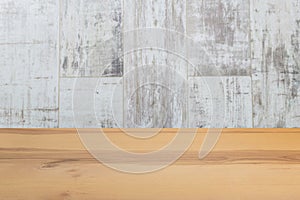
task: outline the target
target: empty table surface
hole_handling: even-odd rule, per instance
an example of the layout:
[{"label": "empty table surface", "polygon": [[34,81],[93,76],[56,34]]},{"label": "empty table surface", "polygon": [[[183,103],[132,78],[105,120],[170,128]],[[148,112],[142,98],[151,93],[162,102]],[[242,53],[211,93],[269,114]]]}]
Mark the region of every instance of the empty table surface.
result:
[{"label": "empty table surface", "polygon": [[[267,199],[278,200],[300,199],[300,129],[224,129],[214,149],[202,161],[198,157],[199,150],[206,135],[207,129],[198,129],[192,144],[184,154],[172,164],[156,172],[137,174],[126,173],[114,170],[95,159],[86,149],[75,129],[0,129],[0,199],[6,200],[15,199],[77,199],[81,200],[106,199],[173,199],[208,199],[212,200],[227,199]],[[153,152],[163,148],[167,144],[172,142],[177,133],[178,129],[128,129],[124,130],[116,129],[102,129],[106,136],[112,143],[121,149],[138,154]],[[128,160],[119,157],[116,152],[103,150],[101,153],[115,157],[115,161],[125,165]],[[125,133],[143,134],[147,135],[158,132],[148,139],[134,138]],[[186,137],[191,134],[186,128]]]}]

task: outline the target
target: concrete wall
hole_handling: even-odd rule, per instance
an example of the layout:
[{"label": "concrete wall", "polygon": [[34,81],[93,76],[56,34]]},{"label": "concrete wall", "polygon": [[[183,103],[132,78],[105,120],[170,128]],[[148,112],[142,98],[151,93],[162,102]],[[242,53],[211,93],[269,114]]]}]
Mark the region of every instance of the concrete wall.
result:
[{"label": "concrete wall", "polygon": [[0,0],[0,127],[246,127],[300,127],[300,0],[172,0]]}]

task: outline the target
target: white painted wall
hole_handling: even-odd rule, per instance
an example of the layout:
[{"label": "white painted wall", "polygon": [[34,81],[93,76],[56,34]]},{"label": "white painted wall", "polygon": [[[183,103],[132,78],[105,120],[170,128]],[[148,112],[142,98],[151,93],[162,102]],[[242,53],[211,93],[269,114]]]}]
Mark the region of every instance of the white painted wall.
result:
[{"label": "white painted wall", "polygon": [[235,127],[300,127],[300,0],[203,0],[75,0],[0,0],[0,127]]}]

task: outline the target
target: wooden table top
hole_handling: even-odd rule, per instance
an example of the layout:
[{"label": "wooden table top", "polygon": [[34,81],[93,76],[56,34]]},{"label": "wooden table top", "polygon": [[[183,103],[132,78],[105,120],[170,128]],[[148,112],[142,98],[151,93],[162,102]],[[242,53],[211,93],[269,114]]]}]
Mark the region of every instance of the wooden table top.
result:
[{"label": "wooden table top", "polygon": [[[207,129],[199,129],[193,143],[180,159],[171,165],[161,170],[155,172],[142,174],[132,174],[116,171],[102,164],[90,155],[81,142],[75,129],[0,129],[0,200],[21,199],[54,199],[76,199],[80,200],[117,199],[152,199],[203,199],[208,200],[241,199],[245,200],[249,199],[296,200],[300,199],[300,129],[224,129],[217,144],[211,153],[202,160],[198,160],[198,153],[206,133]],[[104,129],[106,136],[115,144],[121,148],[135,153],[150,152],[159,149],[172,140],[178,129],[164,129],[158,134],[148,139],[133,139],[118,129]],[[134,129],[135,133],[149,131],[144,129]],[[118,162],[123,162],[121,158]]]}]

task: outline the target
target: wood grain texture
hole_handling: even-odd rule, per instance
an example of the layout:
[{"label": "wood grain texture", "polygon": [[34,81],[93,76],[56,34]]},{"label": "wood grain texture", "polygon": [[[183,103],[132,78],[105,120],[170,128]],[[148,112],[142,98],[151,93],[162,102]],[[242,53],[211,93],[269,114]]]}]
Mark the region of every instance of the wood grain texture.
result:
[{"label": "wood grain texture", "polygon": [[80,78],[76,79],[72,78],[62,78],[60,82],[60,120],[60,127],[83,128],[95,128],[97,127],[102,128],[123,127],[123,86],[121,78],[113,78]]},{"label": "wood grain texture", "polygon": [[1,0],[0,5],[0,44],[21,44],[49,42],[51,43],[56,42],[57,38],[56,37],[58,29],[57,16],[58,18],[58,1],[54,0],[29,0],[25,1],[21,0]]},{"label": "wood grain texture", "polygon": [[299,126],[300,116],[300,98],[299,94],[300,90],[300,68],[299,64],[300,60],[299,45],[300,35],[299,37],[300,25],[300,2],[297,0],[279,1],[275,0],[265,1],[261,1],[251,0],[252,38],[252,58],[253,62],[252,66],[254,117],[254,127],[295,127]]},{"label": "wood grain texture", "polygon": [[116,0],[112,1],[108,0],[67,0],[61,2],[60,18],[61,28],[60,32],[61,48],[60,60],[61,74],[64,77],[78,77],[91,76],[95,77],[100,76],[122,76],[123,72],[123,66],[122,55],[123,51],[122,42],[122,0]]},{"label": "wood grain texture", "polygon": [[[250,33],[249,29],[250,25],[249,14],[249,1],[239,0],[207,0],[203,1],[195,0],[187,1],[187,34],[194,42],[199,43],[202,47],[207,52],[209,59],[203,59],[203,58],[193,54],[195,52],[189,52],[188,59],[192,62],[197,65],[189,68],[189,76],[204,76],[241,75],[250,75]],[[218,71],[212,70],[215,65]]]},{"label": "wood grain texture", "polygon": [[58,12],[57,13],[58,5],[56,1],[48,0],[42,2],[34,0],[26,1],[18,1],[5,0],[0,2],[0,70],[0,88],[1,92],[0,99],[0,127],[58,127],[58,82],[57,53],[57,40],[58,24],[57,20]]},{"label": "wood grain texture", "polygon": [[[0,127],[74,127],[71,106],[72,91],[71,93],[72,78],[81,77],[95,80],[99,77],[125,77],[119,84],[117,79],[100,79],[106,81],[103,93],[97,95],[103,102],[96,102],[96,115],[99,119],[94,118],[94,110],[86,111],[84,107],[79,106],[83,116],[78,125],[89,127],[96,125],[102,127],[204,127],[212,126],[237,127],[299,127],[300,117],[300,55],[299,51],[300,39],[300,0],[249,0],[188,0],[63,0],[0,0]],[[203,77],[213,76],[212,80],[220,79],[227,80],[225,92],[216,92],[214,97],[210,96],[206,86],[200,84]],[[112,87],[118,85],[114,107],[120,111],[111,116],[111,109],[107,108]],[[217,114],[216,119],[211,121],[211,112],[215,109],[226,110],[226,120],[223,124],[223,116]],[[84,83],[87,79],[82,79],[83,87],[79,90],[87,89],[87,93],[93,92]],[[227,103],[222,107],[218,104],[224,97]],[[248,83],[251,75],[252,82]],[[252,96],[248,93],[251,88]]]},{"label": "wood grain texture", "polygon": [[177,0],[151,0],[147,1],[137,0],[129,0],[124,2],[124,28],[126,31],[131,30],[137,28],[163,28],[175,30],[181,32],[185,32],[186,28],[185,29],[186,23],[186,1],[184,0],[181,1]]},{"label": "wood grain texture", "polygon": [[[105,167],[90,156],[81,143],[79,138],[74,129],[2,129],[0,133],[0,173],[1,177],[0,186],[0,199],[10,200],[19,199],[29,200],[44,199],[152,199],[158,198],[163,199],[210,199],[214,200],[221,199],[254,199],[295,200],[300,197],[300,129],[224,129],[219,141],[212,152],[203,160],[198,160],[198,151],[208,129],[199,129],[194,142],[185,154],[171,166],[154,173],[135,175],[118,172]],[[159,134],[149,140],[140,140],[131,138],[118,129],[105,129],[106,136],[117,145],[129,151],[136,152],[144,152],[156,150],[171,140],[176,133],[177,129],[165,129]],[[135,133],[153,131],[149,129],[135,129]]]},{"label": "wood grain texture", "polygon": [[239,77],[189,77],[189,127],[209,127],[220,128],[224,127],[233,128],[245,127],[252,128],[252,112],[251,81],[250,77],[245,77],[241,76]]},{"label": "wood grain texture", "polygon": [[[168,0],[150,1],[134,0],[124,1],[124,26],[127,37],[124,38],[124,116],[124,126],[133,128],[136,127],[187,127],[187,122],[186,118],[187,112],[187,62],[179,56],[169,51],[184,46],[182,37],[174,38],[169,35],[168,31],[176,31],[182,34],[185,32],[185,1]],[[149,31],[155,34],[148,35]],[[130,36],[135,36],[132,41]],[[176,37],[176,33],[172,35]]]}]

